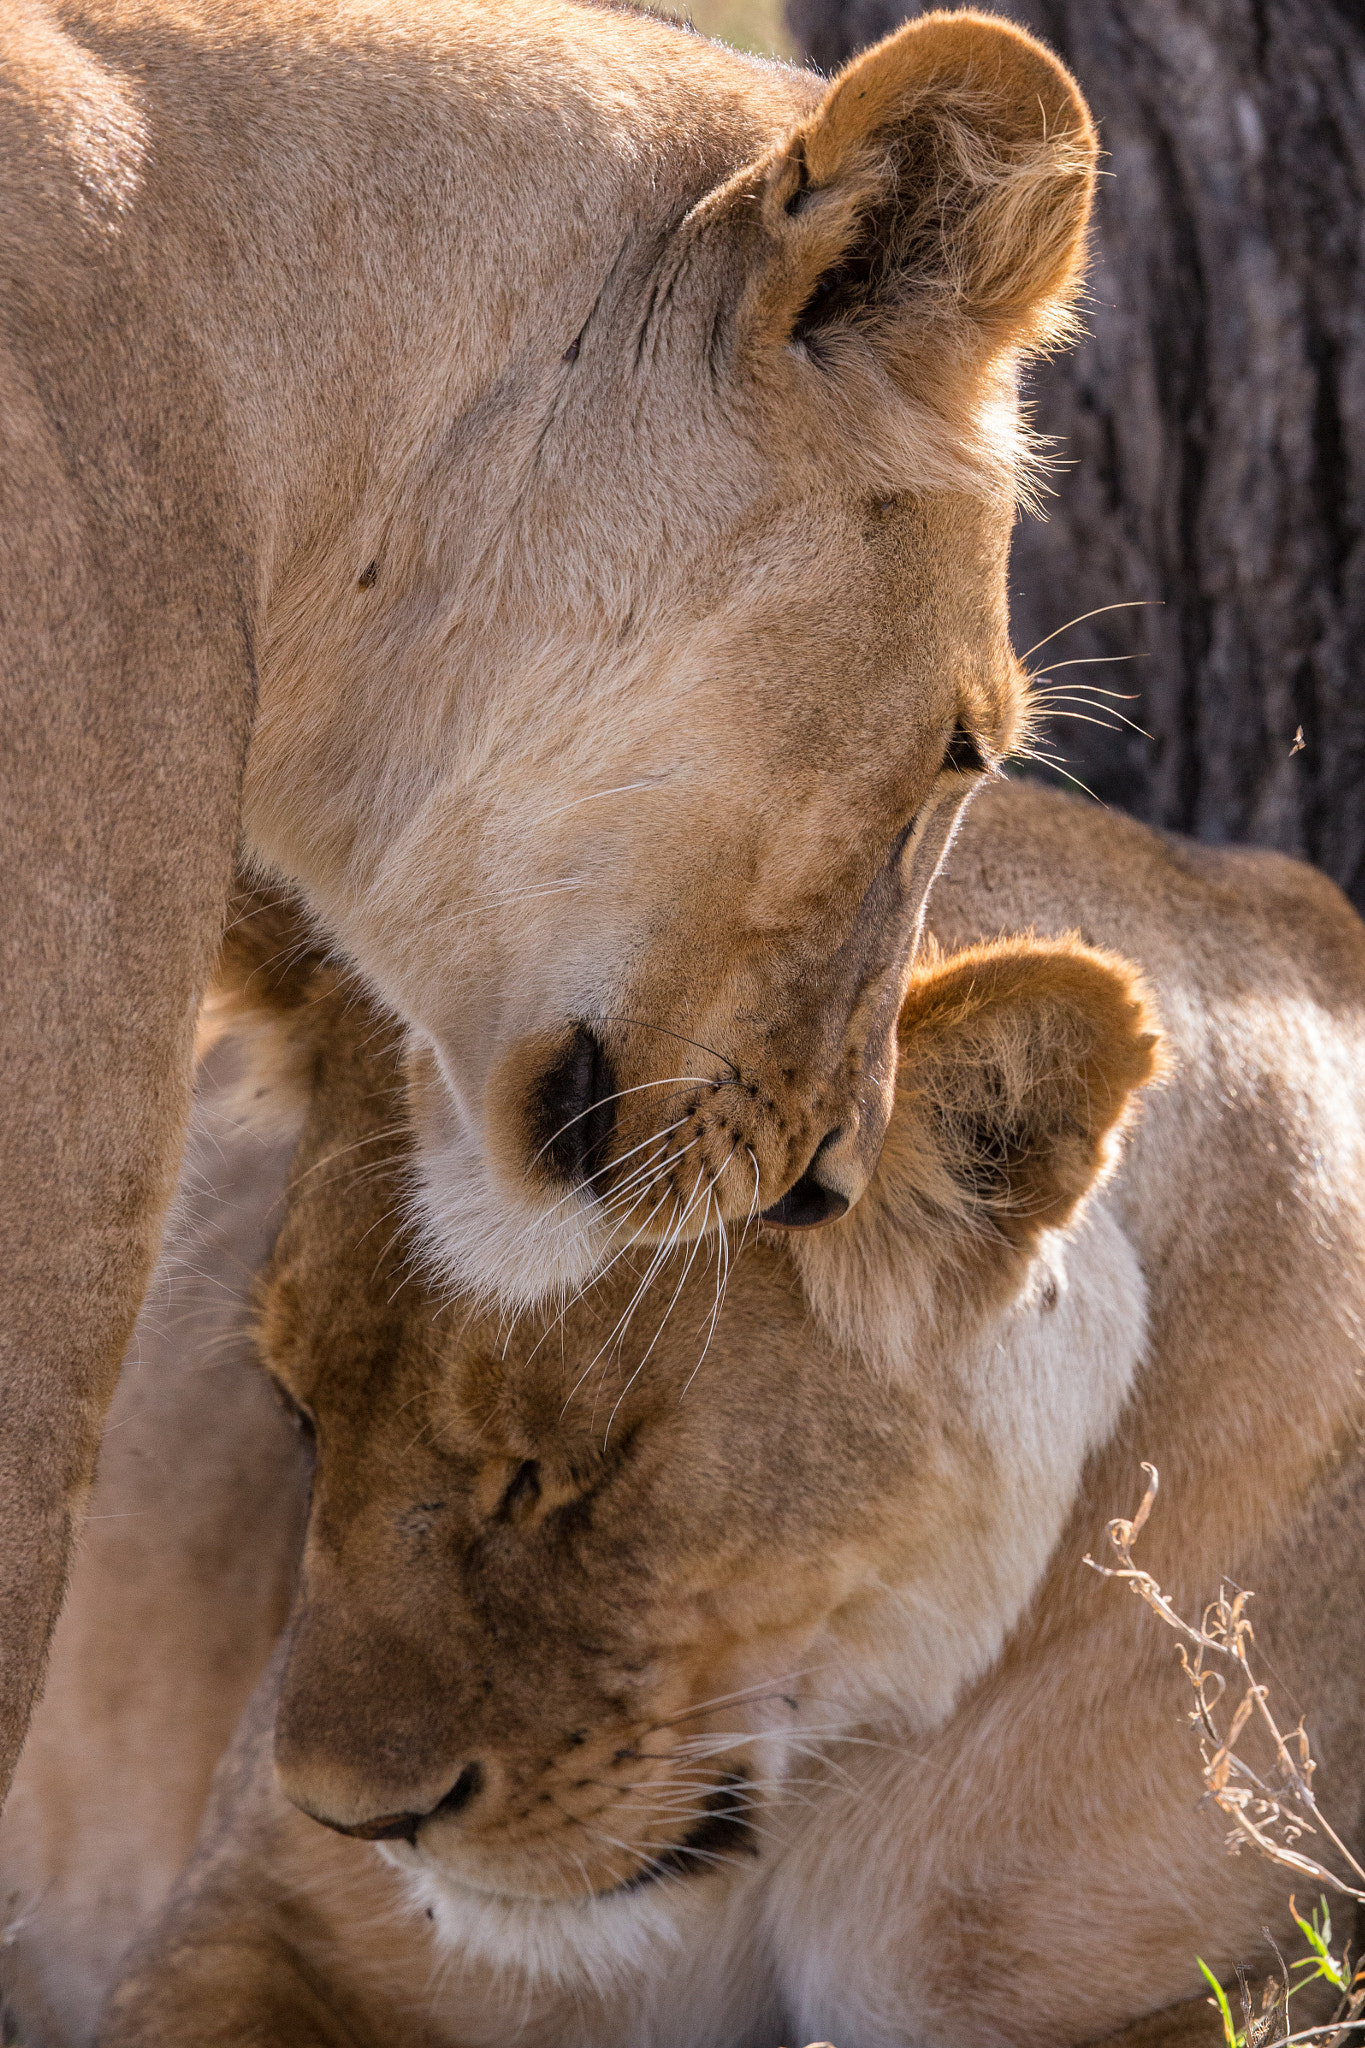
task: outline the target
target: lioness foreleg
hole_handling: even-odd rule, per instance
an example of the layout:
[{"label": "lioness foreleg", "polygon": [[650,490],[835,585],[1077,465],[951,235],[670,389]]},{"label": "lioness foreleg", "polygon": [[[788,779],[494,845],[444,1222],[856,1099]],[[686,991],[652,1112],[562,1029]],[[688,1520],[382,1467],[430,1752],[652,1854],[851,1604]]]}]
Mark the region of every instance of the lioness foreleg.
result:
[{"label": "lioness foreleg", "polygon": [[[38,294],[51,321],[17,362],[0,352],[0,528],[5,550],[5,616],[0,638],[0,982],[0,1158],[0,1723],[0,1799],[5,1793],[28,1724],[119,1365],[155,1259],[181,1153],[192,1095],[194,1012],[216,950],[230,883],[245,751],[253,709],[252,585],[222,475],[220,415],[189,365],[178,383],[153,316],[139,333],[135,305],[88,304],[81,283],[93,266],[78,249],[69,268],[70,301]],[[58,193],[60,178],[7,100],[7,147],[33,149],[23,188],[37,208]],[[28,222],[33,245],[59,251],[70,219]],[[91,344],[118,331],[134,338],[124,346]]]}]

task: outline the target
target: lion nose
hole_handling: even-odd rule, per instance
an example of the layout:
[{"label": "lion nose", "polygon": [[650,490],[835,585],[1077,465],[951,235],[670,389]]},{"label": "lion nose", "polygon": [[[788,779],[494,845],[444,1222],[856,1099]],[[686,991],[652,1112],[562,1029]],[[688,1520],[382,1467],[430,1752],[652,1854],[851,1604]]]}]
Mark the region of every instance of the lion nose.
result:
[{"label": "lion nose", "polygon": [[484,1770],[477,1761],[464,1766],[451,1789],[434,1807],[424,1812],[412,1812],[384,1815],[356,1823],[343,1823],[316,1812],[313,1817],[332,1830],[350,1838],[368,1841],[404,1840],[415,1847],[420,1828],[428,1821],[460,1812],[477,1798],[484,1785]]},{"label": "lion nose", "polygon": [[532,1094],[531,1127],[538,1148],[536,1155],[569,1186],[590,1185],[603,1162],[615,1128],[617,1092],[615,1073],[609,1053],[596,1033],[583,1024],[576,1024],[551,1064],[542,1072]]},{"label": "lion nose", "polygon": [[835,1128],[822,1139],[805,1171],[780,1199],[762,1212],[761,1220],[770,1225],[785,1229],[809,1229],[837,1219],[846,1213],[850,1205],[849,1196],[833,1185],[822,1175],[821,1166],[841,1138],[842,1132]]}]

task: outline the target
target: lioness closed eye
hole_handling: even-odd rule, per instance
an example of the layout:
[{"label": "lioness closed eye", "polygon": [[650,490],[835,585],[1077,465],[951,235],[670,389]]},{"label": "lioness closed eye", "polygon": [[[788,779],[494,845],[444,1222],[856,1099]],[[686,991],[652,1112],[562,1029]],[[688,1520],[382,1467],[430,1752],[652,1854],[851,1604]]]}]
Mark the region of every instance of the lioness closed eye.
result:
[{"label": "lioness closed eye", "polygon": [[189,1020],[220,925],[234,847],[292,882],[429,1049],[418,1140],[426,1254],[453,1280],[519,1304],[580,1284],[625,1242],[687,1241],[752,1213],[810,1225],[856,1202],[874,1165],[891,1105],[893,1019],[924,891],[962,795],[1017,737],[1027,704],[1006,631],[1005,555],[1023,464],[1013,381],[1020,354],[1063,337],[1082,257],[1096,139],[1070,76],[1027,34],[986,14],[927,15],[834,81],[747,60],[659,20],[567,0],[321,0],[78,0],[51,13],[38,0],[4,50],[4,344],[7,717],[5,919],[7,1353],[23,1383],[0,1490],[7,1574],[0,1781],[18,1741],[117,1358],[154,1252],[189,1097]]}]

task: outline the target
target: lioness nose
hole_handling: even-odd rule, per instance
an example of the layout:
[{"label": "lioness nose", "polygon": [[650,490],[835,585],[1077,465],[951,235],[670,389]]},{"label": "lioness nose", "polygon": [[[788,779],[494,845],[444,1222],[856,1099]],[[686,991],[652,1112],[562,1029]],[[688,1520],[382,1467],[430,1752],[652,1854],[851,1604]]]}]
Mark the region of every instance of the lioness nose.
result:
[{"label": "lioness nose", "polygon": [[846,1213],[850,1205],[847,1195],[827,1183],[820,1174],[821,1161],[842,1135],[837,1129],[826,1134],[805,1171],[778,1201],[762,1212],[762,1222],[784,1229],[808,1229],[837,1219]]},{"label": "lioness nose", "polygon": [[538,1079],[532,1105],[532,1123],[538,1154],[569,1185],[589,1184],[602,1163],[615,1126],[616,1078],[610,1057],[597,1035],[582,1023],[574,1026],[563,1049]]},{"label": "lioness nose", "polygon": [[437,1817],[456,1814],[471,1803],[482,1791],[484,1780],[483,1767],[476,1761],[464,1766],[451,1789],[433,1808],[421,1813],[411,1812],[379,1816],[367,1821],[346,1824],[317,1813],[312,1816],[343,1836],[368,1841],[404,1840],[415,1846],[420,1828],[424,1823]]}]

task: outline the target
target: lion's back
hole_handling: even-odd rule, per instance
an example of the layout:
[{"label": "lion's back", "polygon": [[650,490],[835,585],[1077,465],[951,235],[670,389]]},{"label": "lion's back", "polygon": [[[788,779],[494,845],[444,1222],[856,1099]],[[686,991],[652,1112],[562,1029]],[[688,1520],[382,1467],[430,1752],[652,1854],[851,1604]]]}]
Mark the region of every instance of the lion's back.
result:
[{"label": "lion's back", "polygon": [[1211,997],[1261,994],[1279,1001],[1291,990],[1303,993],[1346,1021],[1365,1008],[1365,926],[1337,886],[1306,863],[1267,849],[1207,846],[1070,796],[1019,781],[984,790],[969,813],[932,902],[931,924],[945,947],[967,943],[988,932],[1078,933],[1087,943],[1114,949],[1141,963],[1154,982],[1184,980]]}]

